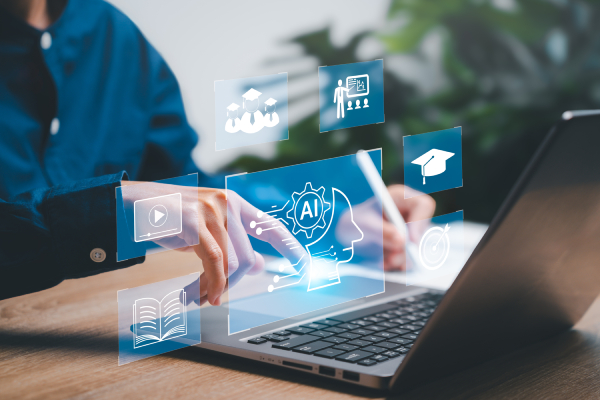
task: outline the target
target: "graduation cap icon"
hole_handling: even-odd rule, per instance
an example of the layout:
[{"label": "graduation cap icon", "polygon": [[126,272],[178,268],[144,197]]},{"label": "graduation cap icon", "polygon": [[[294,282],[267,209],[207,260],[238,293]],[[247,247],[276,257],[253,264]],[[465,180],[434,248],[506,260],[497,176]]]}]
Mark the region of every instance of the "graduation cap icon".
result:
[{"label": "graduation cap icon", "polygon": [[269,106],[275,105],[274,104],[278,101],[272,98],[270,98],[264,103]]},{"label": "graduation cap icon", "polygon": [[416,164],[421,166],[421,171],[423,178],[423,183],[425,186],[426,182],[425,177],[438,175],[442,173],[446,170],[446,161],[454,155],[454,153],[436,149],[430,150],[411,162],[411,163]]},{"label": "graduation cap icon", "polygon": [[258,91],[253,88],[252,88],[242,95],[243,99],[244,97],[244,109],[245,107],[245,102],[246,100],[251,101],[256,100],[262,93]]},{"label": "graduation cap icon", "polygon": [[237,105],[239,104],[233,103],[231,104],[226,108],[230,111],[235,111],[241,106]]}]

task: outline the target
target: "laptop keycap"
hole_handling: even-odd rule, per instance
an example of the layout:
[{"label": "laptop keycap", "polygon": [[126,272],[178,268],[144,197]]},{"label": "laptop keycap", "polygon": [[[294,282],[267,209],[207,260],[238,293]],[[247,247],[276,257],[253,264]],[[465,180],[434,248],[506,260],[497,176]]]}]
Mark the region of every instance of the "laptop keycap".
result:
[{"label": "laptop keycap", "polygon": [[352,324],[355,324],[360,326],[365,327],[372,325],[373,325],[373,322],[362,320],[354,320],[356,321],[351,321]]},{"label": "laptop keycap", "polygon": [[274,348],[288,350],[294,347],[314,341],[321,339],[319,337],[311,335],[302,335],[304,336],[299,336],[279,343],[275,343],[271,346]]},{"label": "laptop keycap", "polygon": [[377,342],[385,340],[384,338],[372,335],[367,335],[369,336],[365,336],[361,337],[361,340],[364,340],[373,342]]},{"label": "laptop keycap", "polygon": [[356,346],[351,345],[347,344],[340,344],[333,347],[333,348],[346,351],[350,351],[358,349],[358,347]]},{"label": "laptop keycap", "polygon": [[313,323],[309,323],[311,324],[307,324],[301,325],[301,327],[311,329],[318,330],[323,329],[328,327],[328,325]]},{"label": "laptop keycap", "polygon": [[353,363],[357,362],[363,359],[371,357],[374,354],[372,353],[360,350],[356,350],[341,355],[334,358],[337,360]]},{"label": "laptop keycap", "polygon": [[411,343],[412,343],[412,340],[403,338],[392,338],[394,339],[390,339],[389,342],[395,343],[399,344],[404,345]]},{"label": "laptop keycap", "polygon": [[399,356],[402,355],[398,352],[392,351],[387,351],[383,353],[382,354],[382,355],[390,358],[394,358]]},{"label": "laptop keycap", "polygon": [[348,341],[348,339],[342,338],[335,336],[331,337],[325,338],[322,340],[327,341],[333,343],[339,344],[344,343]]},{"label": "laptop keycap", "polygon": [[289,339],[289,337],[284,337],[272,334],[266,334],[268,335],[263,335],[262,338],[266,339],[273,342],[281,342]]},{"label": "laptop keycap", "polygon": [[406,334],[401,336],[403,338],[404,338],[412,340],[416,340],[417,336],[416,334]]},{"label": "laptop keycap", "polygon": [[366,359],[359,362],[358,363],[359,365],[366,366],[372,366],[377,364],[377,362],[371,359]]},{"label": "laptop keycap", "polygon": [[342,322],[331,319],[322,319],[324,320],[315,321],[315,323],[331,326],[334,326],[339,324]]},{"label": "laptop keycap", "polygon": [[319,331],[315,331],[310,334],[312,335],[319,336],[324,338],[329,337],[334,335],[334,333],[328,332],[326,332],[321,330]]},{"label": "laptop keycap", "polygon": [[347,332],[346,332],[338,335],[337,336],[339,337],[351,340],[357,339],[358,338],[362,336],[360,335]]},{"label": "laptop keycap", "polygon": [[353,330],[349,333],[353,333],[359,335],[369,335],[374,333],[374,331],[361,328]]},{"label": "laptop keycap", "polygon": [[388,329],[389,328],[381,326],[375,325],[371,325],[373,326],[369,326],[368,329],[379,332],[380,331],[384,331]]},{"label": "laptop keycap", "polygon": [[331,327],[324,329],[324,330],[328,332],[332,332],[337,334],[342,333],[347,331],[347,329],[344,329],[336,327]]},{"label": "laptop keycap", "polygon": [[294,327],[292,328],[287,328],[286,330],[295,334],[301,335],[306,334],[313,332],[314,332],[314,329],[307,328],[303,327]]},{"label": "laptop keycap", "polygon": [[374,336],[379,336],[387,339],[388,338],[392,338],[397,336],[399,335],[394,333],[383,331],[385,332],[380,332],[374,333]]},{"label": "laptop keycap", "polygon": [[393,329],[388,329],[387,332],[389,332],[401,335],[403,334],[410,333],[410,331],[398,328],[391,328]]},{"label": "laptop keycap", "polygon": [[377,346],[384,347],[388,349],[394,349],[400,347],[401,345],[396,343],[388,342],[381,342],[377,343]]},{"label": "laptop keycap", "polygon": [[378,362],[382,362],[388,360],[389,358],[385,356],[378,354],[373,356],[372,355],[371,359],[376,361]]},{"label": "laptop keycap", "polygon": [[387,350],[388,349],[376,346],[370,346],[362,348],[363,351],[367,351],[373,353],[381,353]]},{"label": "laptop keycap", "polygon": [[314,353],[312,354],[319,357],[327,358],[331,359],[345,352],[346,351],[332,348],[328,348]]},{"label": "laptop keycap", "polygon": [[263,337],[259,337],[257,338],[253,338],[248,340],[248,343],[253,344],[261,344],[267,342],[267,339],[261,338]]},{"label": "laptop keycap", "polygon": [[368,346],[372,344],[372,342],[367,341],[358,339],[356,340],[355,340],[348,342],[348,344],[353,345],[360,347]]},{"label": "laptop keycap", "polygon": [[393,328],[398,326],[399,324],[394,323],[390,322],[381,322],[376,325],[378,326],[382,326],[388,328]]},{"label": "laptop keycap", "polygon": [[273,334],[280,336],[288,336],[292,333],[291,332],[284,330],[282,331],[274,332]]},{"label": "laptop keycap", "polygon": [[399,327],[402,329],[409,330],[409,331],[413,331],[423,329],[421,328],[423,327],[414,325],[408,324],[407,325],[403,325]]},{"label": "laptop keycap", "polygon": [[306,354],[310,354],[323,349],[333,346],[333,344],[328,342],[322,341],[317,341],[307,344],[306,344],[293,348],[292,351]]},{"label": "laptop keycap", "polygon": [[342,323],[344,324],[337,325],[336,328],[340,328],[350,330],[351,330],[361,327],[358,325],[356,325],[348,323]]}]

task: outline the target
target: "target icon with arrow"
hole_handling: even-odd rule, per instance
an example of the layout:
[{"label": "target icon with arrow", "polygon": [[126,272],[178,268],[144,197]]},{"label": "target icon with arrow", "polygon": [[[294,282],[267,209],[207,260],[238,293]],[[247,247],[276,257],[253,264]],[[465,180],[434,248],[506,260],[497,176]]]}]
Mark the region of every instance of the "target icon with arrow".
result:
[{"label": "target icon with arrow", "polygon": [[419,257],[422,267],[429,270],[436,270],[444,264],[448,257],[450,250],[450,240],[447,234],[450,228],[449,224],[446,224],[444,228],[438,227],[433,227],[426,231],[419,244]]}]

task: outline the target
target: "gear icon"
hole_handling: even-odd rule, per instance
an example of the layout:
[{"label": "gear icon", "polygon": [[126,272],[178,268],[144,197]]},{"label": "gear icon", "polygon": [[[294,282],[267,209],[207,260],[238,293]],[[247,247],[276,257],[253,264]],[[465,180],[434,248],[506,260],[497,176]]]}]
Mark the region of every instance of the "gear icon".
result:
[{"label": "gear icon", "polygon": [[313,189],[312,184],[307,182],[303,191],[299,193],[295,191],[292,195],[293,203],[292,209],[287,212],[286,216],[294,222],[292,233],[296,235],[303,230],[308,239],[312,238],[315,228],[326,228],[324,216],[327,211],[331,208],[331,204],[324,199],[325,189],[322,185],[318,190]]}]

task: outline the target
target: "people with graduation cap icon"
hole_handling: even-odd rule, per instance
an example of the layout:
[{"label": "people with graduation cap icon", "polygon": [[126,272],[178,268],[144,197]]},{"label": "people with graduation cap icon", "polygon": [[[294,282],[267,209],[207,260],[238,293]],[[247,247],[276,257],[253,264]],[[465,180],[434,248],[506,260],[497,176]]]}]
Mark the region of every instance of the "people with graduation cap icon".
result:
[{"label": "people with graduation cap icon", "polygon": [[231,103],[227,108],[227,119],[225,127],[225,130],[230,133],[234,133],[238,132],[241,128],[241,121],[238,116],[238,110],[240,106],[235,103]]},{"label": "people with graduation cap icon", "polygon": [[267,127],[272,127],[276,126],[279,122],[279,117],[276,111],[276,102],[278,101],[272,98],[269,98],[265,103],[265,108],[264,125]]},{"label": "people with graduation cap icon", "polygon": [[246,133],[255,133],[261,130],[265,125],[263,115],[259,109],[259,97],[262,93],[252,88],[242,95],[243,99],[243,108],[246,110],[243,115],[241,121],[241,130]]},{"label": "people with graduation cap icon", "polygon": [[433,149],[428,151],[422,155],[411,162],[412,164],[416,164],[421,166],[421,173],[423,177],[423,185],[426,185],[426,176],[434,176],[438,175],[442,173],[446,170],[446,161],[454,155],[454,153],[436,149]]}]

